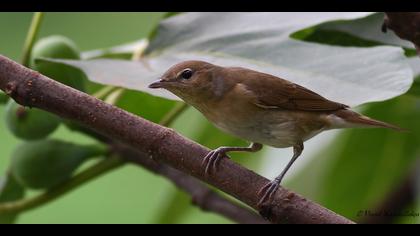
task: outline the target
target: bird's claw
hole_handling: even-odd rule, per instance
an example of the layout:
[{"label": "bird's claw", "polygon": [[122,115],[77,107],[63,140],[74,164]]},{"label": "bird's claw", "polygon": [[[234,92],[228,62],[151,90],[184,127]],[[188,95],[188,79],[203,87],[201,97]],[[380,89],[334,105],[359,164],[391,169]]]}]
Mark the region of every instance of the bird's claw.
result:
[{"label": "bird's claw", "polygon": [[277,179],[273,179],[275,180],[271,181],[265,185],[259,190],[258,195],[258,196],[262,196],[261,197],[258,203],[258,206],[261,207],[267,202],[271,200],[274,194],[277,190],[280,184],[280,181]]},{"label": "bird's claw", "polygon": [[203,158],[202,165],[205,169],[205,174],[207,175],[212,171],[216,171],[217,167],[217,164],[220,162],[221,158],[228,157],[223,149],[219,148],[211,151]]}]

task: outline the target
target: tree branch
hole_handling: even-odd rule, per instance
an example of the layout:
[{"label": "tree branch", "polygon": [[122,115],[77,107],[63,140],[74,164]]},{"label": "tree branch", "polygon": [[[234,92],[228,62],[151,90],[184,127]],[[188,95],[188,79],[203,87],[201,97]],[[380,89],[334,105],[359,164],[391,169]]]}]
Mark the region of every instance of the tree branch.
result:
[{"label": "tree branch", "polygon": [[385,33],[388,28],[394,31],[396,35],[403,39],[411,41],[415,46],[419,55],[420,55],[420,12],[385,12],[384,22],[381,30]]},{"label": "tree branch", "polygon": [[[153,158],[185,173],[196,177],[231,195],[255,209],[260,210],[257,205],[259,198],[257,193],[269,180],[239,165],[228,159],[221,160],[217,173],[206,176],[201,165],[202,159],[210,150],[177,134],[174,130],[166,128],[129,113],[123,110],[105,103],[95,98],[50,79],[36,72],[22,66],[5,57],[0,56],[0,88],[19,103],[23,105],[43,109],[79,123],[95,131],[127,145]],[[281,187],[273,197],[272,203],[264,209],[265,215],[271,221],[276,223],[353,223],[353,222],[298,195]]]}]

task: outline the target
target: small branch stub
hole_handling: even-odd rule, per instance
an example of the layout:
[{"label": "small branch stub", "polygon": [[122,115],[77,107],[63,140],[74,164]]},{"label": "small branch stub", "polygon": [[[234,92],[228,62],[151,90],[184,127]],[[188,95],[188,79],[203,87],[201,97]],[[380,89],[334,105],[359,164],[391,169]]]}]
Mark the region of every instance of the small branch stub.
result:
[{"label": "small branch stub", "polygon": [[382,28],[383,33],[388,29],[393,30],[397,36],[401,38],[412,42],[415,46],[417,50],[418,54],[420,54],[420,12],[385,12],[384,22]]}]

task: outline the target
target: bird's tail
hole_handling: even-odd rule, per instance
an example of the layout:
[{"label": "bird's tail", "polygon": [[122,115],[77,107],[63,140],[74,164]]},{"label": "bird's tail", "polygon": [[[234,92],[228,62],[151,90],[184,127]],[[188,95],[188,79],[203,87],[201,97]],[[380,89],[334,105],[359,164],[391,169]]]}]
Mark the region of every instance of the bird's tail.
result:
[{"label": "bird's tail", "polygon": [[360,114],[350,110],[344,109],[334,112],[333,114],[338,117],[345,121],[349,127],[374,127],[387,128],[401,132],[407,131],[407,130],[397,126],[384,122],[367,117]]}]

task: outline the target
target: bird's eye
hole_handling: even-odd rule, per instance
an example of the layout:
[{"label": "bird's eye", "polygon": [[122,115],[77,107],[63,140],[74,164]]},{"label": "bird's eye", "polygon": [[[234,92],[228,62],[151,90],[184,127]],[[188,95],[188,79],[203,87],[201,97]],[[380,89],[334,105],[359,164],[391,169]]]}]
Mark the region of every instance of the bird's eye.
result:
[{"label": "bird's eye", "polygon": [[184,79],[190,79],[192,76],[193,72],[192,70],[187,68],[188,69],[183,70],[181,73],[181,78]]}]

